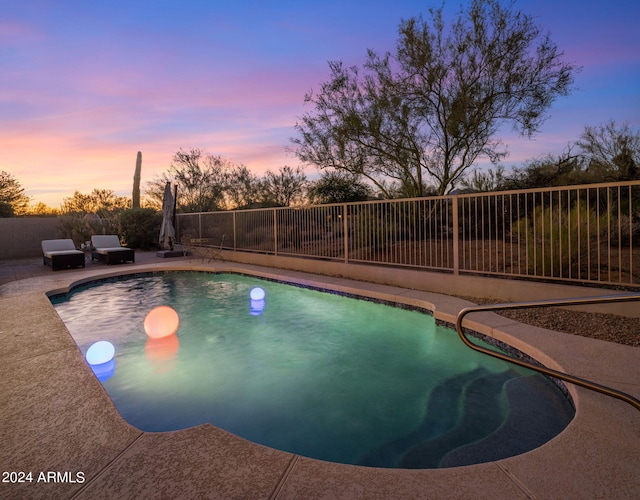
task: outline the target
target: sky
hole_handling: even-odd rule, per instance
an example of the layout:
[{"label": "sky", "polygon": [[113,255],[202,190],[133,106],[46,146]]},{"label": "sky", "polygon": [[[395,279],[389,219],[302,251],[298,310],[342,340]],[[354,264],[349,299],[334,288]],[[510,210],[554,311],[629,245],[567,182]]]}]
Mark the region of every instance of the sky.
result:
[{"label": "sky", "polygon": [[[295,167],[301,164],[290,150],[295,123],[313,107],[304,104],[304,96],[329,79],[328,62],[340,60],[347,65],[362,65],[368,49],[381,53],[395,50],[401,20],[427,13],[430,7],[440,7],[442,0],[325,0],[318,2],[259,0],[224,1],[205,0],[0,0],[0,168],[18,180],[34,204],[40,202],[56,208],[76,191],[88,193],[95,189],[109,189],[121,196],[131,196],[137,151],[142,151],[142,186],[167,170],[176,151],[197,148],[245,166],[260,176],[286,165]],[[547,154],[560,154],[588,125],[596,126],[612,120],[640,130],[640,2],[635,0],[516,0],[515,8],[532,17],[564,53],[563,60],[582,67],[569,97],[560,97],[548,111],[549,117],[533,140],[520,137],[507,128],[499,134],[511,153],[503,163],[507,168]],[[445,13],[455,13],[468,0],[446,0]],[[319,175],[313,166],[304,167],[309,178]]]}]

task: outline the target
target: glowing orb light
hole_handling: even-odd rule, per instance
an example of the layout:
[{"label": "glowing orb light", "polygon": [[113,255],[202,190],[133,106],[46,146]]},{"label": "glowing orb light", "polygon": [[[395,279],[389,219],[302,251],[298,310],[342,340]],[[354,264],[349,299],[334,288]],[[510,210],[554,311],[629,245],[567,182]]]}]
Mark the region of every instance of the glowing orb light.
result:
[{"label": "glowing orb light", "polygon": [[167,361],[175,358],[179,349],[180,345],[177,335],[174,334],[160,338],[149,338],[146,343],[145,348],[145,354],[148,359],[155,361]]},{"label": "glowing orb light", "polygon": [[262,288],[258,287],[254,287],[250,292],[250,296],[251,300],[258,301],[263,300],[265,297],[265,292]]},{"label": "glowing orb light", "polygon": [[96,365],[90,365],[91,369],[98,379],[101,382],[105,381],[115,374],[115,361],[116,360],[112,359],[108,362]]},{"label": "glowing orb light", "polygon": [[150,311],[145,318],[144,323],[144,329],[148,337],[157,339],[175,334],[177,332],[179,325],[179,316],[175,310],[168,306],[159,306]]},{"label": "glowing orb light", "polygon": [[107,341],[98,341],[90,346],[86,353],[85,358],[90,365],[98,365],[107,363],[113,359],[115,352],[114,345]]},{"label": "glowing orb light", "polygon": [[261,315],[264,310],[265,306],[265,300],[263,299],[261,300],[251,300],[250,303],[250,315],[255,316]]}]

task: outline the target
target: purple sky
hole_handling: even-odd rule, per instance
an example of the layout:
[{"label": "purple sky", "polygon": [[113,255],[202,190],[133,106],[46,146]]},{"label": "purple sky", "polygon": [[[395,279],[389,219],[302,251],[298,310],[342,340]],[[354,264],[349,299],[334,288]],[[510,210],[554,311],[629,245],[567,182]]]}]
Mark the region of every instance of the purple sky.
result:
[{"label": "purple sky", "polygon": [[[258,174],[300,164],[287,150],[297,118],[309,109],[303,105],[304,94],[329,78],[327,60],[342,60],[346,65],[361,64],[369,48],[381,53],[394,50],[400,20],[423,13],[440,2],[413,1],[326,0],[322,2],[237,0],[233,2],[195,1],[140,1],[0,0],[0,168],[16,177],[32,199],[56,207],[76,190],[86,193],[97,187],[130,197],[137,150],[143,152],[142,185],[167,169],[176,150],[196,147],[245,165]],[[574,84],[580,89],[554,103],[540,134],[530,141],[505,131],[501,136],[511,152],[503,164],[508,167],[548,153],[560,154],[568,142],[576,140],[586,125],[598,125],[612,119],[640,129],[640,3],[636,0],[581,1],[519,0],[514,7],[534,17],[565,54],[564,59],[583,67]],[[446,12],[456,12],[462,1],[447,1]],[[315,167],[306,167],[308,177],[318,175]]]}]

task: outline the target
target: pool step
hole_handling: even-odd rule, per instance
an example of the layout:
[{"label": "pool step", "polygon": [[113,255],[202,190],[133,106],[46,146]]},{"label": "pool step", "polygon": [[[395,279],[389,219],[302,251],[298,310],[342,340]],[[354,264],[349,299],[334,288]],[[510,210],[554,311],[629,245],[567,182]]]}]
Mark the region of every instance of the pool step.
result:
[{"label": "pool step", "polygon": [[427,403],[427,409],[425,418],[420,426],[411,433],[385,444],[373,450],[362,459],[358,464],[375,467],[399,467],[399,462],[407,449],[416,443],[431,439],[435,436],[452,428],[460,417],[460,397],[466,385],[489,372],[483,368],[478,369],[458,375],[449,379],[435,387]]},{"label": "pool step", "polygon": [[469,443],[484,439],[502,425],[504,419],[500,410],[506,403],[503,390],[505,383],[518,374],[510,370],[494,374],[488,372],[475,378],[467,383],[460,395],[462,411],[462,415],[457,424],[446,432],[432,439],[417,443],[406,451],[398,462],[398,466],[404,468],[439,468],[443,459],[451,450],[459,448]]},{"label": "pool step", "polygon": [[542,445],[560,433],[573,418],[574,410],[569,401],[559,397],[554,387],[541,376],[532,375],[508,381],[505,387],[510,411],[503,425],[493,433],[480,441],[463,446],[452,451],[445,456],[440,463],[440,467],[452,467],[497,460],[529,451]]},{"label": "pool step", "polygon": [[426,405],[427,407],[425,417],[421,425],[412,432],[406,435],[382,445],[370,452],[359,461],[359,465],[378,467],[402,467],[400,463],[407,450],[411,448],[417,443],[428,442],[437,436],[454,428],[460,419],[463,406],[461,400],[467,386],[477,380],[490,375],[489,371],[483,368],[477,368],[471,371],[460,374],[446,380],[434,388]]}]

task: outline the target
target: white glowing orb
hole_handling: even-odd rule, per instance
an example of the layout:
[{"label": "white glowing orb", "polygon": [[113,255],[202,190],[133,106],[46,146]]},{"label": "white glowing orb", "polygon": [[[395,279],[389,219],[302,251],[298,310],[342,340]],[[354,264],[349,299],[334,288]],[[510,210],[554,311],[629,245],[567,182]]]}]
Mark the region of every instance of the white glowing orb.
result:
[{"label": "white glowing orb", "polygon": [[172,335],[177,332],[179,325],[179,316],[175,310],[168,306],[159,306],[150,311],[145,318],[144,323],[144,329],[147,335],[151,338],[160,338]]},{"label": "white glowing orb", "polygon": [[109,341],[98,341],[90,346],[86,353],[85,358],[90,365],[98,365],[107,363],[113,359],[115,352],[115,347]]},{"label": "white glowing orb", "polygon": [[265,292],[263,289],[259,287],[254,287],[250,292],[250,298],[257,301],[262,300],[265,298]]}]

